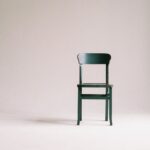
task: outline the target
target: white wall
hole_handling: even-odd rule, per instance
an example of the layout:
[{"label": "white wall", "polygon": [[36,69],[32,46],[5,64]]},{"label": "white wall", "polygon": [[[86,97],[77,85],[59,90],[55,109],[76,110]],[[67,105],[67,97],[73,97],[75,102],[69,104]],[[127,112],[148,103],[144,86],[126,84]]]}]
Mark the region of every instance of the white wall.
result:
[{"label": "white wall", "polygon": [[[150,80],[149,78],[150,74],[149,60],[150,52],[150,2],[149,0],[12,0],[0,0],[0,112],[4,113],[51,116],[58,116],[71,114],[76,117],[77,93],[77,89],[76,85],[78,81],[78,65],[76,55],[81,52],[106,52],[112,54],[112,60],[110,66],[110,82],[114,84],[113,104],[115,114],[122,112],[127,113],[146,112],[150,112],[150,86],[149,88]],[[102,102],[85,102],[84,107],[85,116],[89,112],[98,114],[104,106]]]}]

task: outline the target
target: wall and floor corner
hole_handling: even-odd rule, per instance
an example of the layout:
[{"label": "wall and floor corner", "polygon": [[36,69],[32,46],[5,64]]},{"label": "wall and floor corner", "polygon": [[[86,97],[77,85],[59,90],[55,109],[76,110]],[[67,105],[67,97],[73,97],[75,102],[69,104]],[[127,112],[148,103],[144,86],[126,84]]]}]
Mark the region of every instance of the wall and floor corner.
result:
[{"label": "wall and floor corner", "polygon": [[[0,0],[0,114],[1,118],[16,116],[20,118],[69,118],[76,119],[77,107],[77,97],[78,69],[77,54],[83,52],[104,52],[109,53],[113,56],[110,65],[110,82],[114,84],[113,95],[113,111],[114,117],[120,114],[129,116],[145,114],[149,115],[150,111],[150,90],[149,83],[150,69],[149,64],[150,50],[150,1],[148,0],[71,0],[12,0]],[[91,119],[94,115],[99,119],[98,115],[103,113],[104,109],[103,102],[84,103],[84,114],[85,118],[91,115]],[[71,129],[66,133],[70,136]],[[93,133],[88,134],[95,134],[97,126]],[[134,119],[129,117],[131,122]],[[87,132],[81,127],[84,133]]]}]

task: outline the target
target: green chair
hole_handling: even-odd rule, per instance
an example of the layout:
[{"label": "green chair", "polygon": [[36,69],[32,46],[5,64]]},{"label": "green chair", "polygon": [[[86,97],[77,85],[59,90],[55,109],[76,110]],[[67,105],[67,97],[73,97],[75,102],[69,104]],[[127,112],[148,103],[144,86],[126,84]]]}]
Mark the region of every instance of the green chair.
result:
[{"label": "green chair", "polygon": [[[111,55],[110,54],[102,53],[80,53],[82,54],[78,54],[77,59],[78,57],[79,67],[79,84],[77,85],[78,89],[78,110],[77,125],[79,125],[82,120],[82,100],[88,100],[93,99],[100,100],[104,100],[106,101],[105,106],[105,121],[108,121],[108,115],[109,117],[110,125],[112,125],[112,85],[109,84],[109,64],[111,57]],[[82,83],[82,70],[84,64],[92,64],[90,65],[102,64],[106,66],[106,82],[104,83]],[[106,90],[105,94],[83,94],[82,91],[83,88],[105,88]]]}]

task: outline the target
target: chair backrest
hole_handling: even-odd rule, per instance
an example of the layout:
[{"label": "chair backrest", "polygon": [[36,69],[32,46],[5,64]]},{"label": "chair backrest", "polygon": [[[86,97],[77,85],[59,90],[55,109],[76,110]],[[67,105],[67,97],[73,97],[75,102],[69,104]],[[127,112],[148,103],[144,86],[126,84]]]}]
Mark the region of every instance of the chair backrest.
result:
[{"label": "chair backrest", "polygon": [[79,81],[81,85],[82,81],[82,65],[87,64],[105,64],[106,66],[106,84],[110,83],[109,82],[109,68],[108,68],[111,57],[111,55],[106,53],[80,53],[82,54],[78,54],[77,56],[80,67],[79,68]]},{"label": "chair backrest", "polygon": [[106,53],[80,53],[82,54],[78,54],[77,59],[78,57],[78,61],[80,65],[87,64],[109,64],[110,58],[111,60],[111,55]]}]

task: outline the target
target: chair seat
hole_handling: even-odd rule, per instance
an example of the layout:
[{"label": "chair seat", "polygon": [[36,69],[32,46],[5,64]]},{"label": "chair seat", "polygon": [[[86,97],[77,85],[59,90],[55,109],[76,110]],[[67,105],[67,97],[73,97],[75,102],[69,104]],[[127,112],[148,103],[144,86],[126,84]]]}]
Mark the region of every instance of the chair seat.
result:
[{"label": "chair seat", "polygon": [[112,87],[114,86],[109,84],[103,83],[84,83],[76,85],[79,87],[88,87],[86,88],[91,87],[96,87],[94,88],[99,87]]},{"label": "chair seat", "polygon": [[110,95],[108,94],[81,94],[81,98],[84,99],[109,99],[110,97]]}]

